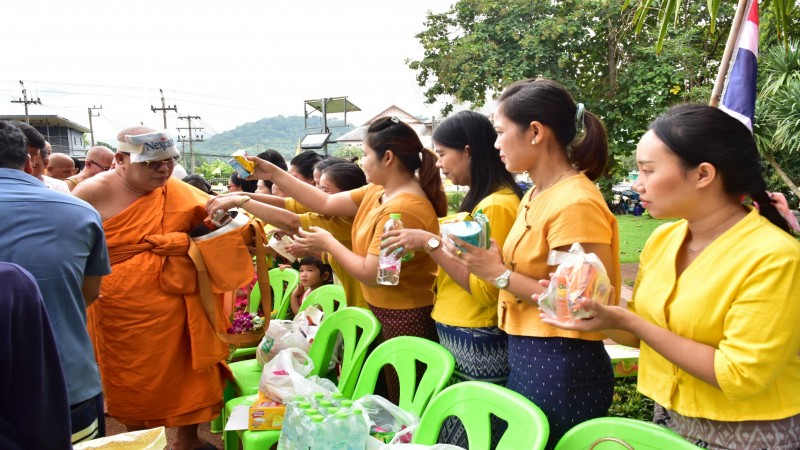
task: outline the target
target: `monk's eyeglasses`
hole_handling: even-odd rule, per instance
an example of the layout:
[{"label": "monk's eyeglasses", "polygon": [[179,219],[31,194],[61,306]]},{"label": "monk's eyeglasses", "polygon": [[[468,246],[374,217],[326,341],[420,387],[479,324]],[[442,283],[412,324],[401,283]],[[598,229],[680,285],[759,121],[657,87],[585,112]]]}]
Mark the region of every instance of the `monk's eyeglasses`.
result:
[{"label": "monk's eyeglasses", "polygon": [[147,161],[137,164],[142,164],[146,165],[148,169],[154,170],[158,170],[162,167],[165,167],[169,169],[173,169],[180,159],[180,156],[176,156],[171,158],[163,160],[155,161]]},{"label": "monk's eyeglasses", "polygon": [[104,166],[93,161],[94,160],[86,159],[86,162],[91,164],[100,168],[104,171],[106,171],[110,170],[111,167],[109,166]]}]

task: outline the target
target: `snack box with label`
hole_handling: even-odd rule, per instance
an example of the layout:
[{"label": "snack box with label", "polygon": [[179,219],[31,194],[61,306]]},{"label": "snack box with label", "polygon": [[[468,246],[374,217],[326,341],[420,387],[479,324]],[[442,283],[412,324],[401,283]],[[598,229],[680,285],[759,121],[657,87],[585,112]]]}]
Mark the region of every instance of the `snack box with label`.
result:
[{"label": "snack box with label", "polygon": [[255,168],[254,163],[246,159],[247,153],[242,150],[238,150],[231,154],[232,158],[227,161],[231,165],[241,178],[246,178],[253,174]]},{"label": "snack box with label", "polygon": [[274,401],[265,397],[259,392],[257,399],[249,408],[248,425],[248,430],[280,430],[282,427],[283,418],[285,411],[285,405]]}]

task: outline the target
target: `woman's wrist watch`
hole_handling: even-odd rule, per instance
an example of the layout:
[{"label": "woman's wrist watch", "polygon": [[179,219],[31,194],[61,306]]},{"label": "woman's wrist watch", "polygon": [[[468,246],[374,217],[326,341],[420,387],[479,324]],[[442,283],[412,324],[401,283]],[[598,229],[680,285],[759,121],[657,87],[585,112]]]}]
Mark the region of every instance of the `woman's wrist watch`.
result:
[{"label": "woman's wrist watch", "polygon": [[436,249],[440,247],[441,243],[441,242],[438,238],[434,237],[428,239],[425,244],[424,247],[425,252],[429,254]]},{"label": "woman's wrist watch", "polygon": [[499,289],[503,289],[507,288],[509,284],[509,280],[510,276],[514,271],[507,269],[499,276],[494,280],[494,286]]}]

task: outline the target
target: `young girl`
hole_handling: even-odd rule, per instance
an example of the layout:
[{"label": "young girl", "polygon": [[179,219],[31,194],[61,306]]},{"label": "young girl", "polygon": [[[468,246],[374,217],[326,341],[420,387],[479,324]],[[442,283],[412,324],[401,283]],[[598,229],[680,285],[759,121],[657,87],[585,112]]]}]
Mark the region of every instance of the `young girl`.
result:
[{"label": "young girl", "polygon": [[300,266],[299,270],[300,276],[300,282],[292,294],[291,301],[291,307],[294,314],[297,314],[303,302],[313,290],[323,285],[332,283],[333,276],[331,266],[323,263],[320,259],[312,256],[307,256],[300,260]]}]

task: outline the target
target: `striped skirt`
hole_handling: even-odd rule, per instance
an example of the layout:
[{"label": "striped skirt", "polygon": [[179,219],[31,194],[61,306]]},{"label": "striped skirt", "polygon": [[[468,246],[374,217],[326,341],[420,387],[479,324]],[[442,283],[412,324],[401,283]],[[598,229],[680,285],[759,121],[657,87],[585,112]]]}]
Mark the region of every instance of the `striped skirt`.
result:
[{"label": "striped skirt", "polygon": [[654,423],[668,427],[686,439],[699,447],[714,450],[743,450],[747,449],[770,450],[793,450],[800,449],[800,415],[778,420],[760,421],[725,422],[699,418],[687,417],[667,409],[656,403],[654,409]]},{"label": "striped skirt", "polygon": [[[428,339],[434,342],[438,342],[435,323],[431,317],[433,306],[401,310],[380,308],[369,304],[370,309],[381,324],[381,340],[385,341],[398,336],[415,336]],[[393,368],[387,366],[384,370],[388,392],[388,399],[395,404],[399,404],[399,381]],[[418,382],[424,371],[424,365],[418,362],[417,372]]]},{"label": "striped skirt", "polygon": [[[488,382],[505,386],[509,374],[508,357],[508,339],[506,333],[496,327],[483,327],[477,328],[451,326],[436,322],[440,344],[449,350],[455,359],[455,370],[450,384],[472,380]],[[453,416],[446,419],[442,426],[439,437],[438,442],[467,448],[468,444],[465,430],[459,420]],[[504,428],[499,421],[494,421],[492,425],[493,448],[502,434]]]}]

